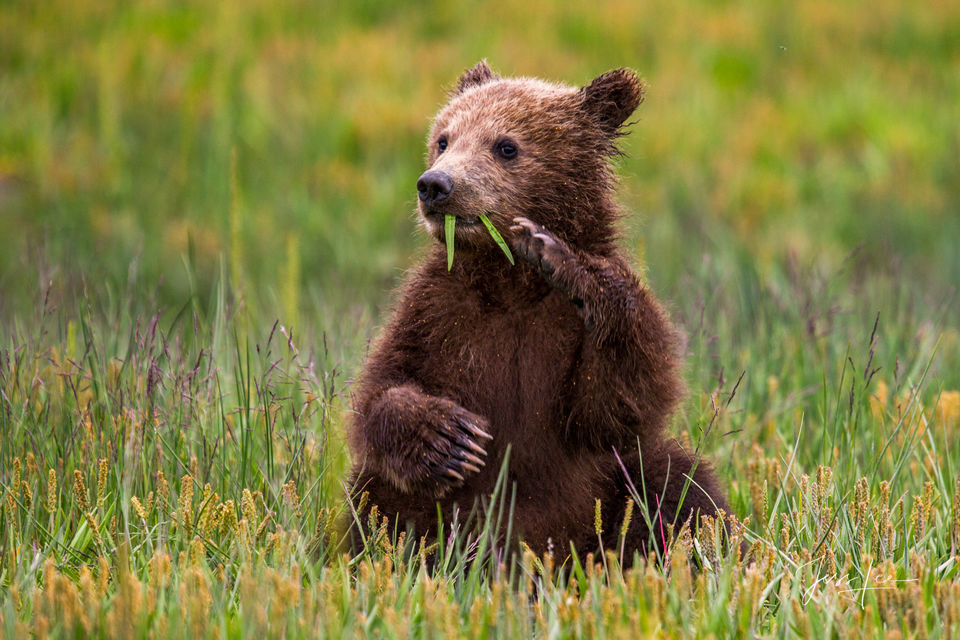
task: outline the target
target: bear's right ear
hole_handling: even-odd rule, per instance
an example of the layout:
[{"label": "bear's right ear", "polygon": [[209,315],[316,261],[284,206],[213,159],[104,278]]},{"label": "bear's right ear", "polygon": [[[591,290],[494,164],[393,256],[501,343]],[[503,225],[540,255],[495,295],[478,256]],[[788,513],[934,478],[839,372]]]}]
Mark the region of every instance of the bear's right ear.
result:
[{"label": "bear's right ear", "polygon": [[620,68],[600,75],[580,90],[582,97],[582,106],[600,126],[610,134],[615,134],[619,128],[634,111],[643,100],[643,87],[636,73],[629,68]]},{"label": "bear's right ear", "polygon": [[494,80],[500,79],[500,76],[492,71],[485,60],[481,60],[474,67],[467,69],[459,79],[454,94],[458,95],[470,88],[482,85]]}]

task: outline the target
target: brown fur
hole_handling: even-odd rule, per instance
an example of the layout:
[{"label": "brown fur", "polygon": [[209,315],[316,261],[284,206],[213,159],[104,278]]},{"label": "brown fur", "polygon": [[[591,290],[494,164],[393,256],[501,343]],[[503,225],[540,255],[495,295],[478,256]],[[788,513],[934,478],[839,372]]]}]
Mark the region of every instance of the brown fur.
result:
[{"label": "brown fur", "polygon": [[[419,536],[437,525],[437,500],[448,523],[456,505],[469,510],[478,496],[490,495],[508,445],[512,445],[509,478],[516,482],[515,529],[535,551],[544,552],[550,539],[561,550],[570,543],[589,551],[598,546],[593,526],[595,499],[602,499],[606,545],[614,546],[631,483],[647,502],[648,518],[634,514],[626,546],[643,552],[662,538],[661,526],[727,507],[718,484],[705,462],[698,465],[663,432],[683,393],[677,354],[677,334],[659,304],[631,271],[615,243],[614,177],[608,164],[623,124],[642,100],[642,88],[633,71],[621,69],[603,75],[580,89],[529,79],[501,79],[482,62],[462,76],[447,106],[437,115],[427,141],[429,169],[449,174],[455,187],[442,204],[419,204],[425,227],[438,241],[404,284],[395,311],[373,348],[353,392],[355,413],[349,431],[356,488],[402,529],[411,523]],[[486,212],[519,258],[513,268],[474,216]],[[448,273],[443,235],[443,214],[458,216],[454,267]],[[516,158],[498,157],[498,146],[505,138],[517,148]]]}]

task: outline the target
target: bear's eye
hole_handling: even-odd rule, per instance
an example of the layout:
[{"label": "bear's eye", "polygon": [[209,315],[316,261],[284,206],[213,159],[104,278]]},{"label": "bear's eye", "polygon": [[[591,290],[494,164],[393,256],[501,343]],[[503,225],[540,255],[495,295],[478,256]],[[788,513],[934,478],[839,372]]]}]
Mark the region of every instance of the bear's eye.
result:
[{"label": "bear's eye", "polygon": [[448,145],[447,137],[443,136],[438,139],[437,144],[438,152],[443,153],[446,149]]},{"label": "bear's eye", "polygon": [[516,157],[518,152],[517,145],[512,140],[506,139],[500,139],[495,146],[495,152],[501,157],[505,159],[512,159]]}]

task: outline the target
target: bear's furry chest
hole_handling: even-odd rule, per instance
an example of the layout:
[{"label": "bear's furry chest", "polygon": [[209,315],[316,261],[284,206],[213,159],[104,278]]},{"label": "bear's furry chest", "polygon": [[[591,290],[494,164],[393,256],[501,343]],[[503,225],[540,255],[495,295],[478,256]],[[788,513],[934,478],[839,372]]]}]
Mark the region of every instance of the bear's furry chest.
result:
[{"label": "bear's furry chest", "polygon": [[576,364],[584,335],[583,323],[572,304],[558,295],[552,293],[540,300],[500,305],[487,303],[468,295],[460,296],[455,304],[449,304],[434,316],[434,329],[423,346],[425,355],[418,374],[428,392],[448,397],[490,420],[493,436],[507,437],[516,444],[546,430],[554,434],[559,430],[564,404],[564,391],[571,371]]}]

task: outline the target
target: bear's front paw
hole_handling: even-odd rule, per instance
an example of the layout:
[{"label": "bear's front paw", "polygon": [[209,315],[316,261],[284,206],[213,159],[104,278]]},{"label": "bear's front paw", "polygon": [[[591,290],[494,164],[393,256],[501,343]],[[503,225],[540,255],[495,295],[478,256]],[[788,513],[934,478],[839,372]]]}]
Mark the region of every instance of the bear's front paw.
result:
[{"label": "bear's front paw", "polygon": [[414,492],[422,490],[440,497],[452,489],[463,485],[468,476],[478,472],[485,464],[486,451],[479,443],[493,438],[488,432],[489,424],[486,419],[467,410],[452,402],[441,399],[432,416],[421,427],[422,442],[410,453],[419,469],[408,477],[408,488]]},{"label": "bear's front paw", "polygon": [[512,239],[512,244],[515,251],[528,262],[539,269],[548,280],[565,261],[574,259],[573,255],[561,241],[543,227],[524,217],[517,217],[513,219],[514,225],[509,228],[514,232]]},{"label": "bear's front paw", "polygon": [[540,225],[524,217],[516,217],[510,229],[513,233],[511,238],[513,249],[525,260],[538,269],[544,278],[553,286],[562,291],[576,303],[582,305],[577,296],[571,291],[562,286],[556,272],[562,267],[568,268],[574,265],[578,260],[575,254],[569,250],[565,244],[552,233]]}]

